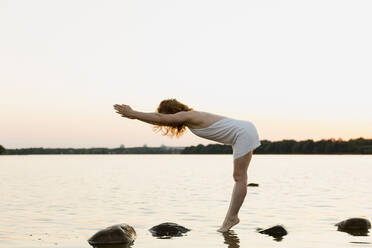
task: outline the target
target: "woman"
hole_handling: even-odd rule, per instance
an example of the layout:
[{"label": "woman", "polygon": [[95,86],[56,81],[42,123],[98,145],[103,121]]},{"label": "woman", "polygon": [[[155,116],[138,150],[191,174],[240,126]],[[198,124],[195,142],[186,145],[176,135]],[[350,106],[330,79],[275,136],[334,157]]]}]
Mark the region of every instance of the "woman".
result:
[{"label": "woman", "polygon": [[246,195],[247,189],[247,170],[253,154],[253,150],[258,147],[260,143],[256,129],[251,122],[238,120],[205,112],[196,111],[181,103],[174,99],[169,99],[161,101],[156,113],[146,113],[133,110],[129,105],[114,105],[115,109],[121,116],[132,119],[137,119],[144,122],[155,125],[154,130],[163,131],[163,135],[180,137],[188,127],[195,135],[211,140],[222,143],[232,145],[233,149],[234,164],[233,177],[235,183],[229,208],[222,226],[217,230],[220,232],[226,232],[239,222],[238,213]]}]

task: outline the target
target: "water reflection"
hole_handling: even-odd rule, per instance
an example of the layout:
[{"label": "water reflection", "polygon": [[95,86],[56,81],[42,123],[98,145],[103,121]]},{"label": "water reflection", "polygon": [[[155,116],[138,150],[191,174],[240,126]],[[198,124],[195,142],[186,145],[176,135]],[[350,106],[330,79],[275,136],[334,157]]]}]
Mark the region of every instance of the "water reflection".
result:
[{"label": "water reflection", "polygon": [[364,231],[354,231],[353,231],[346,230],[342,232],[345,232],[353,236],[369,236],[369,232],[368,230],[366,231],[362,230]]},{"label": "water reflection", "polygon": [[274,240],[279,242],[283,240],[283,237],[281,236],[277,236],[279,237],[274,237],[273,241]]},{"label": "water reflection", "polygon": [[129,244],[113,244],[97,245],[92,246],[95,248],[128,248],[132,247],[133,243]]},{"label": "water reflection", "polygon": [[[188,237],[163,240],[155,239],[147,229],[164,216],[171,220],[177,220],[201,230],[214,230],[216,216],[225,216],[227,196],[231,195],[231,178],[224,176],[231,172],[231,156],[214,155],[198,156],[135,155],[111,156],[107,155],[51,156],[0,156],[0,188],[1,192],[0,217],[0,247],[21,248],[59,247],[64,243],[66,248],[92,248],[84,240],[97,231],[97,226],[104,226],[108,223],[116,223],[122,220],[135,226],[140,235],[131,248],[173,247],[178,248],[196,247],[209,248],[249,247],[244,245],[245,239],[253,247],[282,246],[286,248],[306,247],[329,248],[343,247],[358,248],[367,247],[372,248],[372,239],[371,230],[368,236],[351,236],[346,233],[339,233],[333,224],[342,219],[354,216],[368,216],[371,222],[372,203],[368,195],[372,194],[371,180],[372,176],[372,156],[328,156],[306,155],[287,156],[268,155],[256,156],[252,176],[261,180],[259,188],[251,188],[247,196],[252,204],[240,213],[242,219],[252,220],[243,232],[229,233],[224,234],[206,231],[196,231]],[[273,237],[255,233],[255,228],[283,222],[293,229],[293,233],[283,237],[282,242],[276,242]],[[109,248],[127,248],[121,244]],[[208,195],[208,201],[201,201],[204,195]],[[205,217],[194,217],[191,212]],[[205,187],[205,184],[215,185],[215,187]],[[156,212],[149,216],[148,211]],[[339,178],[344,178],[341,185]]]},{"label": "water reflection", "polygon": [[232,230],[227,231],[229,232],[225,232],[223,233],[224,239],[224,244],[225,244],[229,245],[226,247],[231,248],[238,248],[240,247],[239,242],[240,244],[240,240],[236,233]]}]

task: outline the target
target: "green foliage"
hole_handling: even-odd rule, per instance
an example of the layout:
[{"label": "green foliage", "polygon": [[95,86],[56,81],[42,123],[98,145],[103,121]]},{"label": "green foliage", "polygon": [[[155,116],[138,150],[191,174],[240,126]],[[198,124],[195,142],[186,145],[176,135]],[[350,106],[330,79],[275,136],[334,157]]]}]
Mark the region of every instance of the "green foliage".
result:
[{"label": "green foliage", "polygon": [[[333,139],[316,141],[310,140],[299,141],[291,140],[285,140],[273,142],[266,140],[261,140],[261,146],[254,151],[255,154],[372,154],[372,139],[366,139],[360,138],[358,139],[352,139],[348,141],[338,140]],[[202,145],[187,147],[180,153],[184,154],[231,154],[232,152],[231,146],[225,145],[212,145],[204,146]]]},{"label": "green foliage", "polygon": [[6,151],[6,150],[1,144],[0,146],[0,155],[5,153]]},{"label": "green foliage", "polygon": [[183,149],[181,153],[184,154],[232,154],[232,147],[227,145],[216,144],[212,144],[205,146],[200,144],[196,146],[187,147]]},{"label": "green foliage", "polygon": [[[316,141],[310,140],[299,141],[291,140],[273,141],[263,140],[261,142],[261,146],[254,151],[255,154],[372,154],[372,139],[367,139],[359,138],[346,141],[333,139]],[[180,154],[232,154],[232,148],[230,145],[212,144],[206,146],[199,144],[200,145],[187,147],[182,149],[162,146],[160,147],[149,147],[145,146],[141,147],[124,148],[124,147],[110,149],[108,148],[80,148],[76,149],[72,148],[36,148],[10,149],[6,150],[6,153],[11,155],[42,154]],[[0,145],[0,153],[5,152],[5,148]]]},{"label": "green foliage", "polygon": [[43,154],[170,154],[179,153],[179,149],[166,147],[148,147],[118,148],[108,149],[110,148],[45,148],[39,147],[41,148],[32,148],[12,149],[8,150],[7,154],[14,155],[20,155]]},{"label": "green foliage", "polygon": [[333,139],[316,141],[310,140],[298,141],[290,140],[286,140],[274,142],[268,141],[267,140],[261,141],[261,146],[256,149],[255,152],[257,154],[372,154],[372,139],[367,139],[359,138],[357,139],[351,139],[348,141],[340,140],[342,139],[337,140]]}]

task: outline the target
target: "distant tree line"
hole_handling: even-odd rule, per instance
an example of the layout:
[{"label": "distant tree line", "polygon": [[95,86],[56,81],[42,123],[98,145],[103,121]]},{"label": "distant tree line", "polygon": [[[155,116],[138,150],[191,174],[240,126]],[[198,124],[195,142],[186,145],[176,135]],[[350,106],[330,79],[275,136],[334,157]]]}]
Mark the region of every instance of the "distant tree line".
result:
[{"label": "distant tree line", "polygon": [[372,154],[372,139],[367,139],[359,138],[357,139],[351,139],[348,141],[332,139],[316,141],[310,140],[299,141],[291,140],[285,140],[273,142],[266,140],[261,141],[261,146],[256,149],[255,152],[257,154]]},{"label": "distant tree line", "polygon": [[4,153],[5,153],[6,150],[5,149],[1,144],[0,147],[0,155]]},{"label": "distant tree line", "polygon": [[[254,154],[372,154],[372,139],[367,139],[360,138],[356,139],[351,139],[348,141],[331,139],[318,141],[308,140],[301,141],[289,140],[285,140],[273,142],[266,140],[261,140],[261,146],[254,150]],[[217,145],[214,144],[205,146],[201,145],[187,147],[180,153],[185,154],[232,154],[232,147],[228,145]]]},{"label": "distant tree line", "polygon": [[[301,141],[289,140],[276,141],[274,142],[266,140],[261,140],[261,146],[254,150],[254,154],[372,154],[372,139],[367,139],[360,138],[356,139],[351,139],[348,141],[331,139],[318,141],[308,140]],[[118,148],[38,148],[6,149],[0,145],[0,154],[16,155],[37,154],[232,154],[232,148],[230,145],[212,144],[206,146],[201,144],[196,146],[191,146],[183,148],[169,147],[162,146],[160,147],[146,147],[148,146],[127,148],[122,147]]]},{"label": "distant tree line", "polygon": [[196,146],[185,147],[181,152],[181,154],[232,154],[232,147],[229,145],[214,144],[210,144],[206,146],[200,144]]},{"label": "distant tree line", "polygon": [[180,149],[176,148],[164,147],[147,147],[143,147],[123,148],[111,148],[113,149],[107,148],[32,148],[10,149],[6,150],[6,154],[11,155],[20,155],[43,154],[175,154],[180,153]]}]

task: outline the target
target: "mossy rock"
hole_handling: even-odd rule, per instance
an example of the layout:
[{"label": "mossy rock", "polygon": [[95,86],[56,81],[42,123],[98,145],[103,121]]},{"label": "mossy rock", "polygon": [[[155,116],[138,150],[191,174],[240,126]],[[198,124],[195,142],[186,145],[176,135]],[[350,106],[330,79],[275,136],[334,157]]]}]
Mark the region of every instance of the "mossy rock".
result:
[{"label": "mossy rock", "polygon": [[136,238],[136,233],[133,227],[130,226],[126,224],[122,223],[117,225],[110,226],[104,229],[99,231],[92,236],[88,241],[89,245],[95,246],[100,245],[100,246],[104,245],[125,244],[123,245],[132,244]]}]

